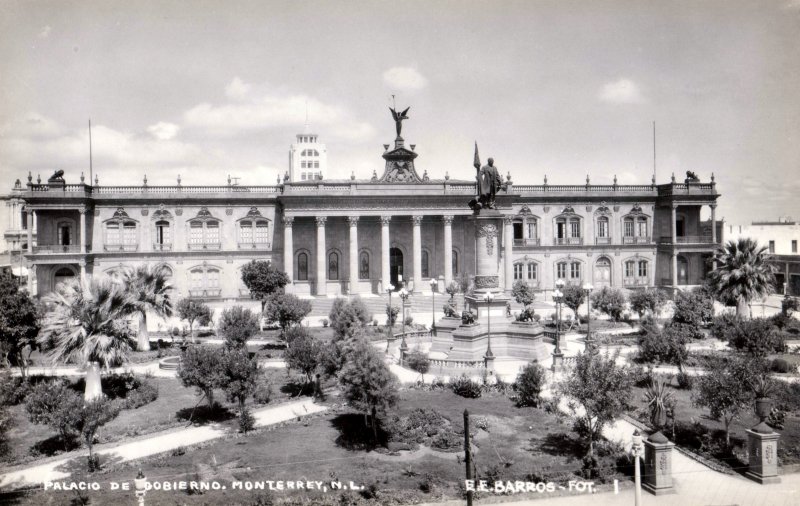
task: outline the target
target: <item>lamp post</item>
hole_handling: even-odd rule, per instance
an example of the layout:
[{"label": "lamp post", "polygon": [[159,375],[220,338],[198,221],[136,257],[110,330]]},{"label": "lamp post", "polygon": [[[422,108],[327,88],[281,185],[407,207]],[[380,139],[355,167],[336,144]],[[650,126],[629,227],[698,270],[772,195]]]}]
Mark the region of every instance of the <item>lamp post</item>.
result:
[{"label": "lamp post", "polygon": [[584,292],[586,296],[587,304],[587,334],[585,344],[585,351],[590,351],[594,349],[594,343],[591,332],[591,306],[590,295],[594,287],[587,281],[582,287]]},{"label": "lamp post", "polygon": [[392,294],[395,288],[393,285],[389,284],[386,289],[389,297],[388,310],[387,312],[388,316],[388,330],[387,341],[386,354],[389,354],[390,350],[390,345],[393,340],[393,321]]},{"label": "lamp post", "polygon": [[553,299],[556,304],[556,325],[555,348],[553,354],[553,359],[552,370],[555,372],[558,366],[563,360],[563,354],[560,348],[560,337],[561,315],[561,307],[563,300],[563,294],[561,290],[564,287],[565,283],[562,279],[558,279],[555,284],[556,288],[553,293]]},{"label": "lamp post", "polygon": [[139,506],[144,506],[144,498],[146,494],[147,480],[141,469],[140,469],[137,476],[134,480],[135,490],[135,495],[137,498],[137,502]]},{"label": "lamp post", "polygon": [[487,303],[487,348],[486,352],[484,356],[485,366],[488,370],[488,361],[495,359],[491,349],[491,303],[495,296],[489,291],[484,295],[483,301]]},{"label": "lamp post", "polygon": [[409,296],[409,292],[404,287],[400,290],[399,295],[402,301],[402,339],[400,349],[400,362],[402,366],[404,362],[405,353],[407,352],[408,348],[406,341],[405,326],[405,308],[406,302]]},{"label": "lamp post", "polygon": [[431,278],[430,282],[432,293],[432,319],[431,332],[431,336],[436,336],[435,313],[435,294],[438,286],[438,282],[435,278]]},{"label": "lamp post", "polygon": [[638,429],[634,431],[632,438],[632,453],[635,459],[635,506],[641,506],[641,486],[640,463],[640,457],[642,457],[644,448],[642,436]]}]

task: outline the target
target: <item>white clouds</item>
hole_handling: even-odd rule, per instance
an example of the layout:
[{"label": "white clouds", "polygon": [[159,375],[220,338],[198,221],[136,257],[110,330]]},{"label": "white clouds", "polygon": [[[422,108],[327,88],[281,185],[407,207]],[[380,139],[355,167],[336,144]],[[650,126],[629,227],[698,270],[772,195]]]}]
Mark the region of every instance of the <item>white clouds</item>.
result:
[{"label": "white clouds", "polygon": [[323,128],[327,138],[357,141],[369,139],[374,135],[374,128],[368,123],[357,120],[351,112],[344,107],[331,105],[309,96],[301,94],[289,94],[269,89],[256,91],[253,86],[236,77],[226,88],[226,95],[234,101],[217,105],[206,103],[199,104],[185,112],[183,117],[185,126],[193,128],[215,137],[229,137],[277,128],[287,129],[292,128],[296,130],[304,121],[308,109],[311,123],[315,128]]},{"label": "white clouds", "polygon": [[45,25],[38,34],[38,37],[43,39],[48,38],[52,30],[52,29],[50,25]]},{"label": "white clouds", "polygon": [[235,77],[225,88],[225,94],[228,98],[235,99],[241,99],[245,98],[250,91],[252,87],[251,85],[244,82],[239,77]]},{"label": "white clouds", "polygon": [[638,85],[630,79],[622,78],[614,82],[607,83],[603,86],[598,94],[598,98],[602,101],[610,103],[629,104],[634,104],[641,103],[645,101]]},{"label": "white clouds", "polygon": [[180,128],[178,125],[172,123],[166,122],[159,122],[155,124],[148,127],[147,131],[157,139],[162,140],[168,140],[174,138],[177,134]]},{"label": "white clouds", "polygon": [[427,86],[427,79],[423,76],[413,67],[393,67],[383,72],[383,79],[386,85],[394,90],[407,91],[414,91],[419,90]]},{"label": "white clouds", "polygon": [[36,112],[29,112],[22,117],[11,121],[3,125],[0,125],[0,135],[4,137],[27,137],[35,139],[41,139],[50,138],[62,134],[62,129],[55,121]]}]

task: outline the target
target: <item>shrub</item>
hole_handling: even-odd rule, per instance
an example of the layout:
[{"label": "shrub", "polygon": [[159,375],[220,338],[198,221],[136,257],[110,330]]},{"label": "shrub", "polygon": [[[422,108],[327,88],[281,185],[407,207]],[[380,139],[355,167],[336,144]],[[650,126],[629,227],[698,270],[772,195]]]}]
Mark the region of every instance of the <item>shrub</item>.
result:
[{"label": "shrub", "polygon": [[330,322],[329,321],[327,318],[323,318],[321,321],[322,325],[326,328],[328,327]]},{"label": "shrub", "polygon": [[676,377],[678,388],[686,390],[691,390],[693,385],[693,378],[689,374],[684,371],[679,371]]},{"label": "shrub", "polygon": [[779,373],[787,373],[792,372],[793,368],[788,361],[782,358],[775,358],[771,363],[770,367],[771,371]]},{"label": "shrub", "polygon": [[667,363],[681,366],[688,359],[688,351],[686,347],[686,338],[674,327],[669,326],[660,332],[654,332],[650,327],[638,338],[639,350],[639,358],[646,362]]},{"label": "shrub", "polygon": [[409,316],[406,317],[404,322],[406,326],[411,326],[413,323],[413,317],[409,315]]},{"label": "shrub", "polygon": [[0,406],[8,406],[20,404],[31,390],[32,386],[26,378],[18,377],[12,377],[8,371],[3,371],[0,375]]},{"label": "shrub", "polygon": [[624,293],[619,289],[604,286],[600,291],[594,292],[591,296],[592,306],[603,313],[606,314],[616,322],[620,320],[625,307],[626,301]]},{"label": "shrub", "polygon": [[273,393],[272,385],[269,379],[266,375],[262,375],[257,381],[253,391],[253,400],[259,405],[268,404],[271,400]]},{"label": "shrub", "polygon": [[64,381],[54,381],[52,382],[42,382],[34,386],[27,397],[25,405],[29,420],[33,423],[47,425],[57,431],[65,445],[78,434],[79,413],[83,405],[83,399],[76,391],[69,388]]},{"label": "shrub", "polygon": [[218,327],[219,334],[225,339],[225,349],[240,349],[246,346],[247,341],[259,331],[259,319],[257,315],[251,311],[240,306],[232,306],[234,307],[224,309],[220,317]]},{"label": "shrub", "polygon": [[450,387],[455,394],[467,398],[479,398],[482,392],[481,385],[465,375],[450,380]]},{"label": "shrub", "polygon": [[246,406],[241,411],[239,419],[239,431],[245,434],[250,431],[255,427],[255,419],[250,411]]},{"label": "shrub", "polygon": [[144,380],[140,380],[138,386],[127,393],[122,404],[122,409],[136,409],[156,400],[159,394],[157,387],[153,385],[150,381]]},{"label": "shrub", "polygon": [[287,331],[287,345],[284,357],[288,368],[302,372],[306,377],[308,383],[312,382],[312,376],[321,364],[321,352],[323,344],[312,336],[302,327],[297,327]]},{"label": "shrub", "polygon": [[178,376],[185,387],[196,387],[201,394],[207,399],[209,408],[214,409],[214,389],[225,387],[225,382],[222,355],[218,350],[205,346],[192,345],[182,355],[178,372]]},{"label": "shrub", "polygon": [[340,340],[352,337],[356,328],[363,328],[373,317],[360,297],[355,296],[350,299],[340,298],[335,299],[329,314],[330,325],[334,332],[335,338]]},{"label": "shrub", "polygon": [[546,383],[546,373],[544,368],[537,362],[532,362],[524,367],[517,377],[512,387],[516,393],[516,402],[518,406],[530,406],[539,407],[541,400],[540,394]]},{"label": "shrub", "polygon": [[278,324],[282,331],[282,336],[285,336],[286,330],[293,325],[301,323],[304,318],[312,311],[312,305],[310,301],[301,299],[292,294],[275,293],[267,297],[264,315],[268,323],[273,324]]},{"label": "shrub", "polygon": [[733,325],[726,329],[727,335],[727,339],[732,346],[740,350],[747,351],[751,356],[762,357],[774,352],[780,353],[786,351],[785,338],[783,334],[777,331],[770,320],[761,318],[757,318],[749,320],[739,320]]},{"label": "shrub", "polygon": [[641,290],[634,290],[629,297],[629,302],[632,310],[642,318],[648,310],[652,316],[657,316],[660,312],[667,299],[665,292],[661,290],[652,288]]},{"label": "shrub", "polygon": [[513,283],[512,290],[512,297],[514,297],[515,301],[526,307],[535,301],[535,293],[532,286],[524,280],[520,279]]},{"label": "shrub", "polygon": [[713,318],[713,298],[709,296],[707,292],[701,289],[687,292],[678,292],[674,301],[674,312],[671,324],[683,324],[683,332],[691,332],[691,338],[698,339],[704,337],[703,333],[700,331],[700,327],[711,322]]},{"label": "shrub", "polygon": [[427,373],[430,367],[430,362],[427,355],[418,350],[413,350],[406,355],[405,362],[409,368],[421,374],[424,382],[424,374]]}]

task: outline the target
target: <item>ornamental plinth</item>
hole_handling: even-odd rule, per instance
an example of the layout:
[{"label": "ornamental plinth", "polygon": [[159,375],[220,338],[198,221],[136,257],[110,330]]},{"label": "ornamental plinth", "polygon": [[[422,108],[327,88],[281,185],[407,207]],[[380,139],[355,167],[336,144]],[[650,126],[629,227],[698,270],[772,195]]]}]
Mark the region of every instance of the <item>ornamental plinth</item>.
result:
[{"label": "ornamental plinth", "polygon": [[749,465],[745,476],[761,484],[767,484],[780,483],[781,479],[778,475],[778,459],[777,454],[778,442],[780,435],[772,430],[767,424],[763,421],[751,429],[746,430],[748,441]]},{"label": "ornamental plinth", "polygon": [[675,494],[672,475],[672,459],[674,443],[670,442],[659,430],[655,433],[650,435],[644,442],[645,449],[644,470],[643,481],[642,485],[644,489],[655,495]]}]

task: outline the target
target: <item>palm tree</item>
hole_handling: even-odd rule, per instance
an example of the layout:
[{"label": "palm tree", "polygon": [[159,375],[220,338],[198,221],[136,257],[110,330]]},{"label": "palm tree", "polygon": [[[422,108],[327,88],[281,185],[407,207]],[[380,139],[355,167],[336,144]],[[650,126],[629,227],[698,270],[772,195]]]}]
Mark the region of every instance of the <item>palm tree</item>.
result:
[{"label": "palm tree", "polygon": [[94,279],[84,286],[77,283],[59,285],[58,290],[42,298],[47,308],[39,339],[44,348],[51,348],[50,356],[53,362],[79,362],[88,368],[84,396],[86,400],[92,400],[102,395],[100,383],[100,366],[106,369],[124,362],[136,343],[129,333],[125,319],[134,309],[133,301],[128,293],[110,279]]},{"label": "palm tree", "polygon": [[133,269],[126,270],[123,278],[125,289],[133,299],[133,312],[138,313],[139,319],[137,350],[146,351],[150,349],[147,325],[147,312],[149,311],[163,317],[170,317],[174,311],[170,294],[172,288],[169,282],[169,271],[162,265],[151,266],[145,264]]},{"label": "palm tree", "polygon": [[735,303],[737,308],[736,315],[746,319],[749,315],[749,303],[753,300],[773,293],[775,280],[774,273],[774,266],[768,263],[770,258],[767,246],[759,246],[755,240],[748,238],[741,238],[736,241],[729,241],[718,249],[716,256],[718,267],[709,274],[709,282],[717,297],[721,302]]}]

